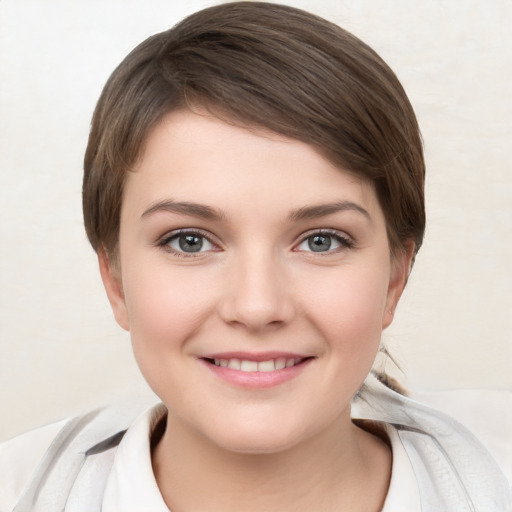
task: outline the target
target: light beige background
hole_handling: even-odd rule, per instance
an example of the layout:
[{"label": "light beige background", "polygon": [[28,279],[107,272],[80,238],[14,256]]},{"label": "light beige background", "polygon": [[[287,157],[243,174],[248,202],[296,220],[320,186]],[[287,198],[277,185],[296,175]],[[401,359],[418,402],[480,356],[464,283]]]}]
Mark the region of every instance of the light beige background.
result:
[{"label": "light beige background", "polygon": [[[151,395],[133,363],[128,336],[114,323],[99,279],[94,254],[88,246],[82,226],[80,194],[82,158],[94,104],[108,75],[131,48],[154,32],[168,28],[184,15],[214,2],[157,0],[0,0],[0,329],[0,440],[37,425],[115,400],[141,399]],[[417,111],[425,141],[428,170],[427,186],[429,223],[426,237],[395,323],[385,336],[414,389],[493,388],[512,389],[512,262],[512,38],[512,3],[508,0],[418,0],[291,0],[285,3],[315,11],[339,23],[373,46],[396,71]]]}]

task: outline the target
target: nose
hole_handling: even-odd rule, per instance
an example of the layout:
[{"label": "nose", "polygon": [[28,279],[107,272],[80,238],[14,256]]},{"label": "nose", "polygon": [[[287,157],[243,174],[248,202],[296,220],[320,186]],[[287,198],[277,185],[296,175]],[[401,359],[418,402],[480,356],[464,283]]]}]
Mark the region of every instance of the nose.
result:
[{"label": "nose", "polygon": [[241,255],[234,264],[229,267],[224,297],[220,304],[220,313],[224,321],[234,326],[242,326],[251,331],[258,331],[273,330],[290,322],[295,312],[292,289],[286,279],[286,271],[283,267],[284,263],[267,254],[256,255],[253,251],[252,255]]}]

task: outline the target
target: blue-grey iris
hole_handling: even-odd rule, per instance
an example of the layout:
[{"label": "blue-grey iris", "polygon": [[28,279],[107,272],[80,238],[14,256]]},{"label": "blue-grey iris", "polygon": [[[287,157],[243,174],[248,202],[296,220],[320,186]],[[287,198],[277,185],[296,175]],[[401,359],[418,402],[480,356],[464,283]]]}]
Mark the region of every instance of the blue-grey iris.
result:
[{"label": "blue-grey iris", "polygon": [[328,251],[331,246],[331,237],[324,235],[315,235],[308,238],[308,245],[311,250],[315,252],[321,252]]},{"label": "blue-grey iris", "polygon": [[188,235],[183,235],[179,237],[179,248],[185,252],[199,252],[203,245],[203,237],[191,234],[186,234]]}]

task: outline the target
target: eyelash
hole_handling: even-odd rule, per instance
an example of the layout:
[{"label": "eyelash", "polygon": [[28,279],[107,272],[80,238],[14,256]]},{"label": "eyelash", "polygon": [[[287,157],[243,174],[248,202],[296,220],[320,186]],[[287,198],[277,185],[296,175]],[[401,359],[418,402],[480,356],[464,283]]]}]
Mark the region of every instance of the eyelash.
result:
[{"label": "eyelash", "polygon": [[[179,251],[172,248],[169,244],[173,241],[184,235],[194,235],[203,238],[213,246],[219,247],[213,240],[209,233],[199,229],[180,229],[167,234],[157,241],[156,245],[167,252],[179,257],[191,258],[200,256],[208,251],[191,252]],[[340,245],[340,247],[324,251],[302,251],[320,256],[326,256],[331,255],[345,249],[350,249],[355,247],[355,242],[347,236],[342,234],[338,231],[331,229],[319,229],[308,232],[302,236],[298,244],[294,245],[294,250],[299,252],[298,247],[312,237],[317,236],[326,236],[335,239]]]},{"label": "eyelash", "polygon": [[157,241],[156,245],[165,251],[175,256],[187,258],[202,256],[207,251],[202,251],[195,253],[190,251],[189,253],[175,250],[169,244],[174,240],[184,235],[194,235],[205,239],[213,246],[218,247],[218,244],[213,241],[210,234],[200,229],[180,229],[167,234]]},{"label": "eyelash", "polygon": [[319,252],[311,251],[303,251],[305,252],[315,254],[315,256],[328,256],[341,251],[345,249],[351,249],[355,247],[355,241],[346,235],[339,232],[339,231],[332,229],[319,229],[308,232],[302,236],[300,242],[294,247],[296,248],[300,246],[310,238],[316,236],[327,236],[337,241],[340,245],[340,247],[326,251]]}]

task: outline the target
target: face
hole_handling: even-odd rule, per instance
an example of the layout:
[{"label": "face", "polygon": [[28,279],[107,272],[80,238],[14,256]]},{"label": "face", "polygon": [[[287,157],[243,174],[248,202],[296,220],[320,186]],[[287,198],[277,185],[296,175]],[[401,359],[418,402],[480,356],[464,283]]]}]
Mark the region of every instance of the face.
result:
[{"label": "face", "polygon": [[130,331],[135,356],[145,378],[169,409],[169,419],[225,449],[242,452],[268,452],[282,450],[350,422],[349,403],[371,368],[384,328],[391,322],[393,311],[404,284],[408,267],[406,258],[391,258],[384,217],[371,185],[334,166],[309,145],[271,133],[232,126],[210,116],[181,111],[170,114],[149,136],[145,151],[134,172],[130,172],[124,189],[117,270],[110,268],[104,256],[99,256],[102,275],[118,324]]}]

